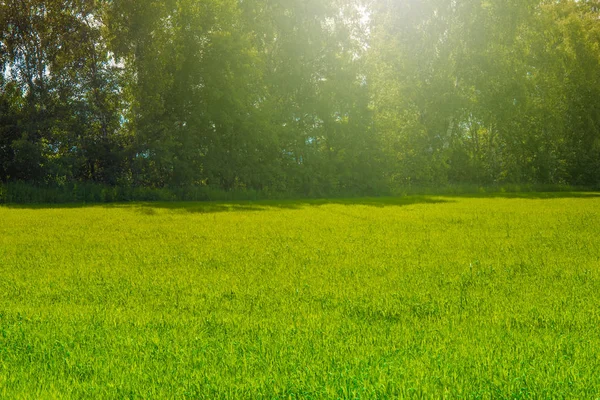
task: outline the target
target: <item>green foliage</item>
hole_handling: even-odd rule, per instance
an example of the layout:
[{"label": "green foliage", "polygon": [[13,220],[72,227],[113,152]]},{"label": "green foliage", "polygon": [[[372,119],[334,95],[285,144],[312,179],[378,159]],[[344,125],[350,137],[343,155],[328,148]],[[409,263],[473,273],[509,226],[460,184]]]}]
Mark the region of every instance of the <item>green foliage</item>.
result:
[{"label": "green foliage", "polygon": [[538,192],[460,197],[418,196],[399,198],[304,201],[120,204],[80,207],[0,207],[0,265],[0,396],[5,398],[88,397],[115,398],[459,398],[597,398],[600,394],[600,350],[599,194]]},{"label": "green foliage", "polygon": [[598,5],[583,1],[425,0],[421,1],[361,0],[186,0],[150,1],[127,0],[66,2],[55,0],[11,0],[0,2],[0,182],[30,182],[37,185],[94,184],[121,187],[162,188],[208,186],[227,191],[255,191],[275,194],[298,193],[304,196],[322,196],[333,193],[384,193],[398,186],[464,184],[564,184],[592,186],[600,184],[600,109],[596,104],[600,94],[600,34]]},{"label": "green foliage", "polygon": [[[596,184],[598,150],[594,143],[598,138],[596,100],[600,86],[596,83],[600,59],[597,30],[598,10],[572,1],[551,2],[527,1],[470,1],[452,2],[433,0],[418,2],[393,2],[381,0],[375,2],[370,71],[374,96],[375,122],[385,141],[384,150],[393,169],[389,172],[391,180],[403,182],[553,183]],[[580,167],[581,161],[586,164],[587,175]]]},{"label": "green foliage", "polygon": [[[151,188],[140,186],[113,186],[94,183],[68,183],[60,186],[52,185],[33,185],[29,183],[17,182],[0,184],[0,204],[68,204],[124,202],[141,201],[162,201],[166,202],[181,201],[239,200],[253,200],[282,197],[283,193],[259,192],[251,189],[230,191],[225,191],[219,188],[204,186],[186,186],[170,188]],[[289,193],[287,197],[291,197]]]}]

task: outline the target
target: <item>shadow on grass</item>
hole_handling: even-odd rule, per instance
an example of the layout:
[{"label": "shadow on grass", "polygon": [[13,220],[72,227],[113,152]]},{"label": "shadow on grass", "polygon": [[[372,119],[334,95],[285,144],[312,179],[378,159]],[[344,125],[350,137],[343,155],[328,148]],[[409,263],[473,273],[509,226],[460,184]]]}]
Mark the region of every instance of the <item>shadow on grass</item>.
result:
[{"label": "shadow on grass", "polygon": [[12,209],[30,209],[34,210],[57,209],[73,209],[97,207],[102,208],[115,208],[130,209],[145,215],[157,215],[157,209],[162,209],[185,212],[203,214],[225,212],[250,212],[280,210],[293,210],[330,205],[344,205],[378,207],[397,207],[421,204],[437,204],[452,203],[461,198],[473,198],[492,199],[496,198],[513,199],[528,199],[532,200],[549,199],[585,199],[600,198],[600,193],[588,192],[501,192],[497,193],[480,193],[432,195],[415,195],[395,197],[331,199],[277,200],[217,202],[146,202],[91,204],[9,204],[0,206]]},{"label": "shadow on grass", "polygon": [[37,210],[54,209],[101,208],[110,208],[130,209],[145,215],[155,215],[157,209],[162,209],[185,212],[203,214],[225,212],[248,212],[282,210],[296,210],[313,207],[319,207],[329,205],[357,205],[382,208],[393,206],[405,206],[419,204],[438,204],[455,202],[451,199],[446,199],[429,196],[407,196],[403,197],[362,198],[350,199],[334,199],[278,200],[219,202],[142,202],[99,204],[10,204],[3,206],[12,209],[30,209]]},{"label": "shadow on grass", "polygon": [[430,196],[412,196],[408,197],[388,198],[331,199],[307,200],[276,200],[254,201],[224,202],[178,202],[140,203],[113,205],[107,205],[107,207],[130,207],[139,209],[142,214],[153,215],[155,209],[164,209],[203,214],[204,213],[233,212],[251,212],[281,210],[293,210],[330,205],[355,205],[383,208],[393,206],[405,206],[419,204],[438,204],[451,202],[454,200],[446,199],[434,198]]}]

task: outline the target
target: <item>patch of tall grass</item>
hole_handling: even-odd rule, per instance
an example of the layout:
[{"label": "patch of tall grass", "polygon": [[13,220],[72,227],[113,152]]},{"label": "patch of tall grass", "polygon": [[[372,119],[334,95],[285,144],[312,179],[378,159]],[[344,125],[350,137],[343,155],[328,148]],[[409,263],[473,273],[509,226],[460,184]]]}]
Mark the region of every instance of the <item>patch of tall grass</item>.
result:
[{"label": "patch of tall grass", "polygon": [[440,186],[407,185],[390,188],[378,187],[372,190],[365,189],[358,192],[350,190],[339,189],[331,193],[319,191],[308,192],[294,191],[283,192],[266,189],[262,190],[239,188],[227,191],[219,188],[204,185],[163,188],[154,188],[139,186],[112,186],[95,183],[69,183],[61,185],[52,185],[12,182],[0,184],[0,204],[87,204],[120,202],[153,201],[171,202],[176,201],[230,201],[311,198],[345,198],[370,196],[453,195],[472,194],[477,195],[501,193],[561,192],[590,190],[594,188],[575,187],[566,185],[522,184],[483,185],[469,184],[451,184]]}]

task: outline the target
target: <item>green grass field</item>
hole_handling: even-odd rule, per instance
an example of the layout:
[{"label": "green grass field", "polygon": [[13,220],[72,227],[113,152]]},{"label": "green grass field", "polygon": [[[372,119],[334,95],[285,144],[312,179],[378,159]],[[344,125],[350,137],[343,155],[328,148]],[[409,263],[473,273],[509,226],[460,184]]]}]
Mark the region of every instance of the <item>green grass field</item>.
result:
[{"label": "green grass field", "polygon": [[600,398],[600,194],[586,193],[504,195],[282,202],[139,204],[73,207],[0,207],[0,398],[339,398]]}]

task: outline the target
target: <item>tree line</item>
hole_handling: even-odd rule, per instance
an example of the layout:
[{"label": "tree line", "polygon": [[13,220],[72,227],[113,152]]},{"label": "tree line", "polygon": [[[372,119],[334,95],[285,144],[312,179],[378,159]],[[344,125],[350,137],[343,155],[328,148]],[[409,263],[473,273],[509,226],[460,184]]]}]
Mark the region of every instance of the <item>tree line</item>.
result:
[{"label": "tree line", "polygon": [[417,185],[522,183],[596,185],[600,183],[600,7],[597,1],[545,0],[0,0],[0,181],[52,185],[79,183],[151,188],[210,187],[226,190],[249,189],[271,193],[375,193],[397,185]]}]

